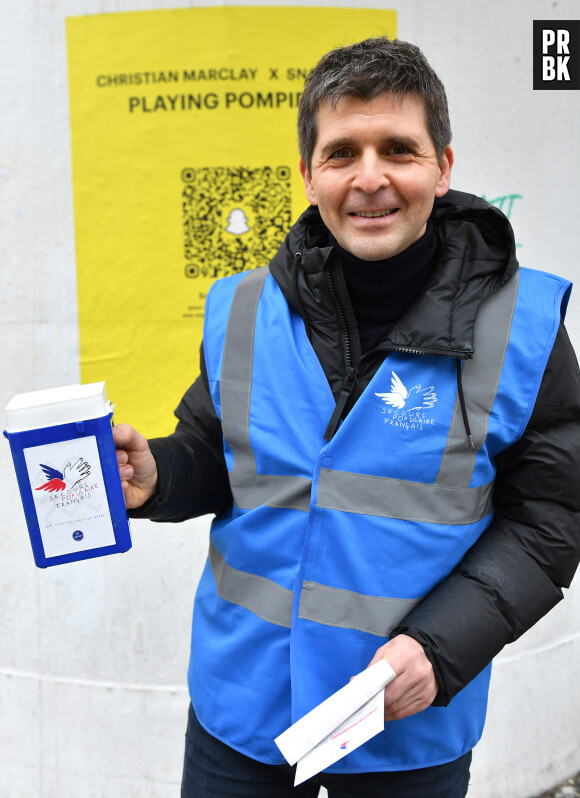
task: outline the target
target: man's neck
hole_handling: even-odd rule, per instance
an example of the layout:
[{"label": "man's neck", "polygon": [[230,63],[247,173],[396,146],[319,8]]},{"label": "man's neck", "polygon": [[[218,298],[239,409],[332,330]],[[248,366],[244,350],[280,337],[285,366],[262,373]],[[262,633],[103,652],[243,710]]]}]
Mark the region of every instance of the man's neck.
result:
[{"label": "man's neck", "polygon": [[436,264],[437,237],[432,223],[428,222],[425,234],[403,252],[390,258],[379,261],[364,261],[343,249],[329,232],[329,243],[337,248],[342,263],[345,280],[360,334],[362,351],[367,351],[380,342],[394,323],[400,319],[421,293]]}]

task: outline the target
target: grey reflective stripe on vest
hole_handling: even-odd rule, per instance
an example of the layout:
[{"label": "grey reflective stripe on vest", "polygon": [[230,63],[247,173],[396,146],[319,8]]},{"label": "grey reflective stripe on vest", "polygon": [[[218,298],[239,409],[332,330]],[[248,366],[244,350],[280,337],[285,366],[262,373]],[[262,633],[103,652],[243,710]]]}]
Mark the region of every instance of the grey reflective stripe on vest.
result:
[{"label": "grey reflective stripe on vest", "polygon": [[[300,598],[299,617],[326,625],[359,630],[381,637],[386,637],[395,626],[418,604],[420,600],[375,597],[310,582],[304,582]],[[223,599],[252,612],[262,619],[289,629],[291,625],[294,593],[269,579],[236,569],[226,564],[223,557],[214,545],[210,544],[209,561],[219,594]]]},{"label": "grey reflective stripe on vest", "polygon": [[332,470],[322,468],[318,485],[317,505],[323,508],[396,519],[437,524],[469,524],[480,520],[491,512],[492,484],[473,488],[459,488],[406,481]]},{"label": "grey reflective stripe on vest", "polygon": [[210,543],[209,556],[210,564],[219,594],[224,600],[243,607],[252,612],[262,619],[278,625],[290,628],[292,616],[293,592],[282,587],[270,579],[235,569],[226,564],[224,558],[214,545]]},{"label": "grey reflective stripe on vest", "polygon": [[264,283],[270,271],[264,267],[249,272],[239,283],[234,294],[226,331],[220,383],[220,397],[222,412],[222,428],[224,436],[233,452],[234,466],[229,478],[235,505],[243,509],[252,509],[265,504],[272,507],[294,509],[308,512],[310,504],[311,481],[300,477],[276,475],[257,475],[256,463],[249,436],[255,324],[258,305]]},{"label": "grey reflective stripe on vest", "polygon": [[255,459],[249,438],[250,412],[250,401],[253,367],[254,333],[258,305],[265,280],[269,272],[268,268],[260,268],[249,272],[239,283],[234,294],[227,325],[225,338],[220,381],[220,398],[222,413],[222,428],[224,436],[231,448],[234,456],[234,472],[253,474],[257,473]]},{"label": "grey reflective stripe on vest", "polygon": [[388,636],[393,628],[419,603],[420,599],[400,599],[370,596],[342,589],[305,581],[302,588],[299,609],[299,618],[331,626],[358,630],[382,637]]},{"label": "grey reflective stripe on vest", "polygon": [[519,282],[519,272],[503,287],[484,301],[478,312],[475,325],[476,348],[474,357],[463,364],[462,377],[466,409],[471,428],[474,450],[466,446],[465,428],[458,397],[455,403],[451,424],[436,484],[457,487],[467,487],[471,481],[477,453],[485,441],[488,430],[489,415],[496,397],[510,334]]},{"label": "grey reflective stripe on vest", "polygon": [[268,506],[285,509],[296,509],[306,512],[310,510],[311,490],[311,481],[304,478],[280,475],[264,475],[239,473],[235,469],[230,475],[230,483],[237,507],[244,509],[252,509],[265,504]]}]

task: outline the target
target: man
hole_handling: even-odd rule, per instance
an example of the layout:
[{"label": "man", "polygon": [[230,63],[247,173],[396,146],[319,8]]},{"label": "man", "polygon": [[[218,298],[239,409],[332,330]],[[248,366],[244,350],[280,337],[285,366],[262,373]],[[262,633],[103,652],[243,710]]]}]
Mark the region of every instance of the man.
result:
[{"label": "man", "polygon": [[[570,284],[552,275],[518,269],[511,227],[501,212],[476,197],[449,190],[453,158],[445,89],[416,46],[379,37],[328,53],[310,74],[299,109],[300,166],[310,207],[298,220],[269,267],[217,282],[207,300],[201,375],[181,401],[175,434],[150,443],[125,424],[115,428],[119,465],[128,508],[136,515],[169,522],[214,512],[208,561],[196,595],[189,680],[191,696],[182,796],[315,796],[323,783],[332,798],[351,796],[455,798],[466,794],[471,750],[483,731],[491,658],[557,604],[573,575],[580,553],[576,520],[580,507],[576,462],[580,454],[580,376],[562,321]],[[385,731],[297,789],[276,747],[274,738],[369,664],[384,656],[398,675],[385,689]]]}]

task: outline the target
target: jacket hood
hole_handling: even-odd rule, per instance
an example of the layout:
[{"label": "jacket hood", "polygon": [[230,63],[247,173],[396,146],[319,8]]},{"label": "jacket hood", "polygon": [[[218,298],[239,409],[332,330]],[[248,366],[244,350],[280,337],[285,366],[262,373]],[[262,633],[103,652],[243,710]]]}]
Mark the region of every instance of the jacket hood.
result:
[{"label": "jacket hood", "polygon": [[[508,281],[518,269],[513,232],[507,217],[497,208],[473,195],[450,189],[442,198],[436,198],[431,217],[439,239],[437,265],[422,294],[403,317],[396,323],[382,343],[381,348],[440,354],[458,358],[471,358],[474,350],[474,328],[477,312],[481,302]],[[324,273],[335,258],[334,249],[328,245],[328,232],[316,207],[310,207],[300,216],[269,267],[289,303],[312,325],[324,320],[332,310],[326,297],[326,283]]]}]

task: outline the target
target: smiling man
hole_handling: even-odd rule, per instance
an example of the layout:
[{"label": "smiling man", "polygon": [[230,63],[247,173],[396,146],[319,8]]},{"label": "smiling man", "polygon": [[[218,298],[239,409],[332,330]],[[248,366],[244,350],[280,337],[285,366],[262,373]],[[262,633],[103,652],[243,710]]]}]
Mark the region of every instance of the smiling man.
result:
[{"label": "smiling man", "polygon": [[453,155],[448,145],[441,156],[437,154],[426,125],[426,111],[424,101],[411,93],[399,98],[384,94],[370,101],[354,96],[342,96],[334,108],[328,100],[319,107],[317,119],[318,138],[308,165],[301,158],[300,165],[308,200],[317,207],[324,222],[342,248],[363,260],[374,261],[397,256],[424,235],[434,198],[443,196],[449,188]]},{"label": "smiling man", "polygon": [[[332,798],[462,798],[467,792],[471,751],[483,731],[492,658],[557,604],[579,560],[580,374],[562,320],[571,287],[564,279],[518,267],[511,227],[501,212],[477,197],[449,189],[453,159],[445,89],[417,46],[377,37],[327,53],[310,74],[299,108],[300,168],[310,206],[298,220],[269,266],[216,282],[208,297],[200,376],[178,405],[176,433],[150,442],[126,424],[115,427],[120,473],[128,507],[134,516],[172,522],[213,512],[209,556],[195,599],[189,681],[191,699],[182,786],[182,798],[314,798],[323,784]],[[385,657],[398,676],[384,689],[385,730],[314,778],[293,789],[293,770],[284,763],[273,739],[371,663]]]}]

